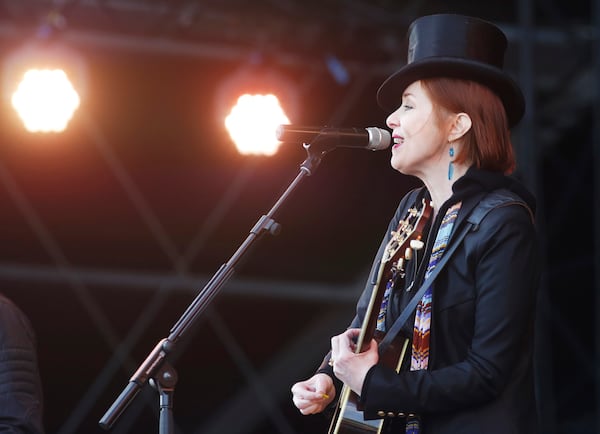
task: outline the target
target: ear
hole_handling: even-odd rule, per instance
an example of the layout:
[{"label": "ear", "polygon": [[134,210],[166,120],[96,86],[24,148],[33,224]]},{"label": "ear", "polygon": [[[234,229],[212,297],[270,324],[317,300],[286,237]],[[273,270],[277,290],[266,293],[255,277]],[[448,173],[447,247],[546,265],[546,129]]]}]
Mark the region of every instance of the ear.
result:
[{"label": "ear", "polygon": [[472,125],[471,119],[469,115],[463,112],[462,112],[455,115],[454,119],[450,126],[450,129],[448,137],[448,142],[453,142],[459,139],[465,135],[470,129]]}]

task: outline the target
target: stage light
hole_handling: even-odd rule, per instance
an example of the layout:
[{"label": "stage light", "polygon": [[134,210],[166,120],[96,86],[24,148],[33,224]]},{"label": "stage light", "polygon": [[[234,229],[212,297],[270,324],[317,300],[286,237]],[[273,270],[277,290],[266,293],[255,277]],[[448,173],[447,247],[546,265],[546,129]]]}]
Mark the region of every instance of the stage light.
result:
[{"label": "stage light", "polygon": [[250,65],[242,68],[223,80],[216,92],[216,102],[218,121],[225,125],[226,130],[240,153],[244,154],[265,155],[272,155],[277,152],[280,144],[276,137],[276,127],[281,124],[288,124],[296,116],[298,104],[298,98],[295,85],[281,74],[264,66]]},{"label": "stage light", "polygon": [[27,70],[12,97],[12,104],[23,122],[26,129],[31,132],[60,132],[64,130],[80,103],[80,98],[63,70],[37,69]]},{"label": "stage light", "polygon": [[266,155],[272,155],[276,153],[281,142],[277,140],[275,133],[278,125],[290,123],[276,96],[271,94],[265,95],[254,95],[246,94],[239,97],[236,104],[225,120],[225,125],[239,152],[243,154]]},{"label": "stage light", "polygon": [[18,114],[27,130],[31,132],[61,132],[66,128],[80,104],[85,89],[86,79],[85,69],[82,60],[73,52],[55,42],[38,41],[26,45],[7,57],[4,66],[4,94]]}]

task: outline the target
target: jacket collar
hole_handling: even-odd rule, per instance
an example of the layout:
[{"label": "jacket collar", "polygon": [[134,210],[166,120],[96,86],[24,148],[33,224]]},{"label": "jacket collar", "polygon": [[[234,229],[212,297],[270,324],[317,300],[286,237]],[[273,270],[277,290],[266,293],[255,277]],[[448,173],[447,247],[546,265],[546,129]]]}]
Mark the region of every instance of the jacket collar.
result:
[{"label": "jacket collar", "polygon": [[[500,188],[505,188],[517,194],[526,202],[533,212],[535,212],[535,197],[516,179],[501,173],[488,171],[472,167],[467,170],[467,172],[452,185],[453,194],[441,207],[435,222],[433,222],[434,228],[438,227],[441,218],[446,212],[449,207],[457,202],[462,201],[461,208],[458,215],[453,233],[457,233],[457,228],[462,227],[467,218],[483,197],[490,192]],[[430,198],[428,191],[426,195],[429,200]]]}]

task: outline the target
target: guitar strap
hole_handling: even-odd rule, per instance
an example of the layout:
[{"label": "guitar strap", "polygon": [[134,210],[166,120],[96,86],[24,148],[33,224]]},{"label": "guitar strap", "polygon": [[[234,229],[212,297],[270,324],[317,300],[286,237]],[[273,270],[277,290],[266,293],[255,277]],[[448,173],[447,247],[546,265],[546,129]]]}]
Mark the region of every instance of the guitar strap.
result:
[{"label": "guitar strap", "polygon": [[486,195],[470,214],[465,225],[462,230],[452,241],[452,246],[448,247],[438,263],[427,278],[395,321],[379,344],[379,350],[380,354],[384,353],[388,346],[393,340],[408,319],[412,314],[427,289],[431,286],[433,282],[460,244],[465,236],[471,231],[476,231],[480,223],[489,211],[497,207],[515,204],[523,206],[528,210],[533,222],[533,213],[523,200],[513,193],[506,189],[498,189]]}]

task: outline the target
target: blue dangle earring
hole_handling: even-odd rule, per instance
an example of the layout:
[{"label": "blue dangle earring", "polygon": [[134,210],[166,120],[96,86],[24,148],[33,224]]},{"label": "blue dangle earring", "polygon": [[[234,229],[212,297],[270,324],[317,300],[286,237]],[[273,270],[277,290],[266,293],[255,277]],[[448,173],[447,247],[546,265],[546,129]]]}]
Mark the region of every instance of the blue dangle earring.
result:
[{"label": "blue dangle earring", "polygon": [[448,166],[448,180],[451,180],[453,176],[454,169],[453,160],[455,154],[454,149],[452,146],[449,149],[449,155],[451,159]]}]

